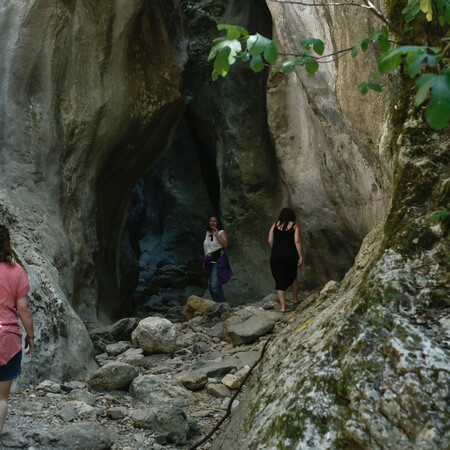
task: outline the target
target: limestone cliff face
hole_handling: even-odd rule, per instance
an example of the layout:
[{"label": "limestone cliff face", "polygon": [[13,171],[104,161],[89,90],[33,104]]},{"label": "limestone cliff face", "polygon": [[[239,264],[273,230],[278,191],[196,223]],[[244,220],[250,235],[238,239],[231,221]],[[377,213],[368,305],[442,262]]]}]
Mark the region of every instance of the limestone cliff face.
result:
[{"label": "limestone cliff face", "polygon": [[[300,193],[309,191],[294,168],[307,167],[312,171],[309,180],[322,189],[332,186],[331,194],[316,196],[321,209],[330,201],[326,216],[318,216],[324,224],[334,215],[339,235],[347,227],[357,236],[373,228],[364,240],[352,269],[347,273],[338,290],[314,294],[293,314],[283,335],[270,343],[266,354],[241,402],[228,423],[213,443],[213,449],[336,448],[354,448],[437,449],[449,447],[448,420],[450,409],[448,398],[450,375],[448,303],[450,288],[448,273],[449,219],[436,220],[434,212],[450,207],[448,154],[450,143],[448,129],[435,133],[421,120],[421,111],[414,110],[409,81],[398,78],[403,87],[396,95],[388,115],[366,103],[367,110],[347,97],[347,80],[341,79],[348,71],[341,62],[335,72],[327,75],[335,84],[335,101],[320,105],[319,85],[326,91],[333,83],[324,86],[319,78],[316,85],[303,73],[273,81],[269,88],[269,117],[283,177],[298,208],[315,210]],[[362,21],[351,16],[338,18],[329,13],[325,24],[322,13],[308,12],[302,11],[303,26],[320,23],[328,32],[334,20],[350,36],[354,36]],[[280,9],[273,9],[281,37],[287,28],[286,42],[294,29],[302,31],[293,12],[276,17]],[[333,46],[344,45],[347,38],[335,26]],[[304,214],[305,228],[317,229],[319,223]],[[291,112],[280,117],[283,100]],[[386,208],[388,216],[373,229]],[[351,185],[353,194],[351,199],[344,194]],[[391,131],[380,138],[379,134],[383,129]],[[351,167],[353,158],[362,163]],[[314,257],[314,242],[308,241]],[[342,114],[336,118],[336,107]],[[340,138],[346,145],[339,147]],[[387,202],[391,192],[392,203]]]},{"label": "limestone cliff face", "polygon": [[[304,70],[298,70],[290,76],[278,75],[270,81],[268,91],[268,120],[283,180],[288,191],[290,200],[300,218],[306,251],[305,266],[300,273],[304,285],[320,284],[330,279],[339,280],[351,266],[364,236],[383,218],[390,199],[390,171],[387,162],[381,158],[385,144],[382,138],[386,107],[383,95],[369,95],[365,98],[354,88],[377,71],[374,51],[354,59],[347,55],[339,59],[332,55],[324,60],[315,76],[310,75]],[[299,51],[298,39],[321,37],[325,43],[325,54],[352,47],[359,39],[371,35],[376,27],[381,25],[375,20],[366,20],[365,12],[348,8],[318,8],[269,2],[274,22],[274,38],[280,46],[279,53],[294,54]]]},{"label": "limestone cliff face", "polygon": [[120,306],[121,262],[119,245],[130,191],[136,182],[165,151],[184,108],[184,101],[180,91],[181,73],[186,56],[184,35],[185,25],[177,2],[130,0],[84,2],[80,1],[41,0],[33,2],[4,2],[0,11],[2,51],[0,68],[1,90],[0,119],[1,174],[0,179],[0,209],[2,220],[9,224],[18,256],[30,275],[33,286],[31,296],[37,324],[37,348],[25,370],[33,379],[75,377],[92,369],[92,346],[85,329],[72,307],[85,319],[114,316]]}]

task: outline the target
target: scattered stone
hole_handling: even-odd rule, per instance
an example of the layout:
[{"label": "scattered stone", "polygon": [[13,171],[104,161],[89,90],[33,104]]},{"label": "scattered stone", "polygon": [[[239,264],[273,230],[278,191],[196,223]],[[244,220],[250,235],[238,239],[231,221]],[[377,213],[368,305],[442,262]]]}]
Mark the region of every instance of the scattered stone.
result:
[{"label": "scattered stone", "polygon": [[189,297],[187,301],[186,305],[183,311],[183,316],[186,321],[188,321],[198,314],[203,315],[208,309],[216,304],[216,302],[199,297],[193,295],[193,296]]},{"label": "scattered stone", "polygon": [[193,369],[201,372],[208,376],[208,378],[220,377],[221,378],[232,371],[232,370],[236,370],[237,366],[240,365],[239,361],[234,358],[228,358],[221,361],[210,363],[201,362],[193,365]]},{"label": "scattered stone", "polygon": [[67,396],[68,401],[76,401],[83,402],[88,405],[93,407],[96,403],[96,397],[92,394],[91,393],[81,389],[74,389],[74,390],[70,392]]},{"label": "scattered stone", "polygon": [[131,341],[131,337],[134,330],[138,325],[139,319],[135,317],[128,318],[124,318],[119,320],[113,324],[110,328],[110,332],[116,342],[125,341]]},{"label": "scattered stone", "polygon": [[131,342],[127,341],[119,341],[119,342],[107,345],[105,349],[109,356],[117,356],[125,352],[129,349],[131,348]]},{"label": "scattered stone", "polygon": [[265,317],[267,316],[249,314],[244,312],[244,314],[237,314],[232,316],[224,322],[222,335],[225,340],[232,343],[235,347],[244,344],[249,344],[255,342],[260,337],[272,331],[277,320],[272,317]]},{"label": "scattered stone", "polygon": [[232,374],[228,374],[224,376],[221,382],[230,389],[235,389],[240,386],[240,382],[238,378],[234,375]]},{"label": "scattered stone", "polygon": [[193,353],[196,355],[203,354],[207,352],[211,349],[210,345],[203,341],[199,341],[193,344]]},{"label": "scattered stone", "polygon": [[176,349],[176,343],[177,331],[173,324],[168,319],[153,317],[149,317],[140,321],[139,324],[132,334],[132,343],[134,347],[139,347],[150,353],[174,353]]},{"label": "scattered stone", "polygon": [[194,404],[195,402],[195,398],[179,381],[175,380],[165,379],[155,375],[143,375],[134,379],[130,386],[130,395],[134,397],[150,403],[157,404],[164,402],[169,402],[182,407]]},{"label": "scattered stone", "polygon": [[66,392],[71,392],[72,390],[79,389],[83,389],[87,386],[86,385],[84,382],[78,381],[70,381],[61,385],[61,389]]},{"label": "scattered stone", "polygon": [[0,448],[25,448],[28,444],[27,439],[23,435],[23,434],[15,430],[6,429],[4,428],[2,433],[0,436]]},{"label": "scattered stone", "polygon": [[113,443],[111,437],[104,427],[96,423],[79,423],[62,427],[54,427],[50,429],[44,429],[34,434],[33,437],[36,441],[47,449],[54,449],[69,448],[72,450],[105,450],[111,448]]},{"label": "scattered stone", "polygon": [[127,415],[128,411],[127,408],[123,407],[114,407],[107,410],[107,415],[110,419],[115,420],[119,420],[124,419]]},{"label": "scattered stone", "polygon": [[92,374],[89,383],[89,388],[97,391],[108,390],[127,390],[132,380],[138,376],[139,370],[134,366],[120,362],[113,362],[101,367]]},{"label": "scattered stone", "polygon": [[69,403],[64,405],[61,409],[59,413],[59,415],[64,422],[70,422],[74,420],[78,417],[78,414],[74,408],[72,404]]},{"label": "scattered stone", "polygon": [[159,403],[157,406],[139,410],[130,411],[130,415],[133,425],[136,427],[152,430],[154,432],[164,434],[165,441],[176,444],[185,444],[190,429],[186,415],[182,409],[178,407],[164,403]]},{"label": "scattered stone", "polygon": [[181,382],[186,388],[192,391],[196,391],[202,388],[207,383],[208,379],[207,375],[201,372],[197,371],[183,371],[177,376],[177,380]]},{"label": "scattered stone", "polygon": [[37,391],[42,391],[48,393],[53,393],[60,394],[63,392],[60,384],[49,380],[45,380],[40,383],[36,388]]},{"label": "scattered stone", "polygon": [[209,394],[215,397],[220,398],[227,397],[231,397],[231,391],[223,384],[208,384],[206,389]]}]

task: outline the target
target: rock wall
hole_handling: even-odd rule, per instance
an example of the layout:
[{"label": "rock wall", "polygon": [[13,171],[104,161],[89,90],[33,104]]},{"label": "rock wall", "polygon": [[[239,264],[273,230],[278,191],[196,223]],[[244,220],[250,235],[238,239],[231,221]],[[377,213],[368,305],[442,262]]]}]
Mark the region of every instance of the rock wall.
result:
[{"label": "rock wall", "polygon": [[[379,152],[386,162],[355,167],[355,179],[363,179],[377,181],[376,197],[369,196],[370,185],[360,184],[354,198],[354,207],[342,197],[342,179],[336,182],[333,194],[341,193],[343,214],[354,228],[359,217],[361,231],[374,225],[388,204],[385,199],[392,191],[392,200],[385,219],[366,236],[351,270],[347,273],[338,290],[312,294],[289,320],[289,325],[282,335],[270,343],[266,355],[254,374],[248,389],[226,425],[212,445],[213,449],[311,448],[436,449],[449,447],[448,421],[450,406],[448,401],[450,373],[448,302],[450,288],[448,251],[450,219],[435,219],[434,212],[450,207],[448,188],[449,173],[448,156],[450,137],[448,128],[439,133],[433,132],[422,119],[423,111],[413,108],[412,83],[399,75],[391,87],[395,95],[388,113],[377,122],[389,132],[379,139]],[[376,142],[377,129],[372,120],[379,112],[357,106],[351,113],[351,98],[343,99],[345,80],[340,80],[340,71],[332,77],[339,84],[336,93],[343,116],[349,119],[348,130],[363,130],[357,143]],[[294,117],[307,127],[301,130],[319,129],[334,106],[327,103],[320,120],[312,121],[310,109],[316,111],[317,107],[308,95],[295,89],[296,83],[308,84],[298,72],[293,80],[281,79],[269,95],[290,92],[290,98],[305,98],[306,111],[295,101]],[[347,21],[341,22],[341,32],[355,37],[354,24],[358,29],[362,21],[349,14]],[[367,161],[377,160],[376,146],[360,152]],[[306,138],[291,133],[304,155]],[[279,135],[276,139],[288,149],[289,136]],[[284,30],[295,12],[283,15]],[[344,180],[350,168],[344,164],[341,170]],[[288,166],[283,172],[284,177],[294,177]],[[392,184],[389,174],[380,176],[388,167],[392,168]],[[357,207],[363,198],[370,204],[365,208]],[[328,130],[340,124],[337,120],[329,122]],[[317,172],[327,175],[323,165]],[[281,167],[287,159],[282,152]],[[335,27],[333,33],[339,37],[341,33]],[[293,198],[303,205],[300,195]],[[321,155],[328,155],[320,145]],[[351,158],[340,152],[340,157]]]},{"label": "rock wall", "polygon": [[[350,267],[365,235],[383,219],[390,200],[391,177],[388,162],[380,157],[384,150],[383,121],[387,109],[384,95],[373,94],[363,98],[355,87],[376,72],[376,51],[369,52],[355,59],[347,55],[338,59],[334,56],[327,57],[314,77],[301,68],[290,76],[279,74],[269,81],[267,106],[269,125],[284,183],[288,191],[290,202],[298,214],[303,231],[306,264],[301,272],[302,284],[307,287],[323,283],[330,279],[340,280]],[[279,53],[294,54],[300,50],[298,40],[319,36],[325,43],[325,55],[354,46],[358,40],[370,35],[382,22],[363,20],[367,12],[354,8],[314,8],[298,5],[285,5],[275,2],[268,2],[273,16],[275,41],[280,44]]]},{"label": "rock wall", "polygon": [[0,146],[1,150],[0,203],[1,220],[10,226],[16,251],[32,280],[31,296],[36,318],[37,347],[24,371],[32,378],[63,378],[70,372],[70,376],[86,374],[92,369],[92,346],[84,326],[71,307],[84,319],[115,316],[123,305],[121,295],[120,241],[129,194],[137,181],[165,151],[184,109],[184,102],[181,92],[181,73],[185,59],[185,24],[177,2],[128,0],[86,2],[82,1],[41,0],[33,2],[5,2],[0,8],[2,52],[0,59]]}]

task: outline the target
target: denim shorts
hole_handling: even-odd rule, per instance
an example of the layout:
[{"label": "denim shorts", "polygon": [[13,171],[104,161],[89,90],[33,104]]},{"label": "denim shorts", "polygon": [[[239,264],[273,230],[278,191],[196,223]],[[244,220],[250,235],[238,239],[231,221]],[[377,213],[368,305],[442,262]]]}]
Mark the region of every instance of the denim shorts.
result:
[{"label": "denim shorts", "polygon": [[22,353],[21,349],[17,354],[10,359],[5,365],[0,365],[0,382],[5,381],[11,380],[16,378],[20,375],[21,367]]}]

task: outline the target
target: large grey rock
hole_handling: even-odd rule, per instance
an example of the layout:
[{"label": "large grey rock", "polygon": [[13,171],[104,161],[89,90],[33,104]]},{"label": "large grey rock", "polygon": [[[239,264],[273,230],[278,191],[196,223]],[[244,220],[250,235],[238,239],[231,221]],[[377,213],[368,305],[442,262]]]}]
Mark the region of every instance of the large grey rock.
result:
[{"label": "large grey rock", "polygon": [[195,398],[178,380],[167,379],[154,375],[143,375],[134,379],[130,386],[129,392],[132,396],[144,401],[151,403],[158,404],[161,402],[168,402],[181,407],[194,404],[195,402]]},{"label": "large grey rock", "polygon": [[89,388],[91,389],[100,391],[105,390],[127,390],[131,382],[139,375],[139,369],[129,364],[118,362],[111,362],[97,369],[91,376],[89,383]]},{"label": "large grey rock", "polygon": [[177,380],[181,382],[186,388],[192,391],[195,391],[200,389],[206,384],[208,380],[208,376],[202,372],[196,371],[191,371],[185,370],[187,371],[180,372],[177,376]]},{"label": "large grey rock", "polygon": [[222,335],[224,339],[230,342],[235,346],[239,346],[245,344],[250,344],[256,341],[260,337],[272,331],[277,320],[271,313],[261,314],[263,313],[256,314],[252,311],[247,311],[247,309],[233,315],[224,322]]},{"label": "large grey rock", "polygon": [[46,448],[68,448],[76,450],[82,450],[88,448],[94,450],[105,450],[110,449],[113,442],[107,430],[99,424],[95,423],[80,423],[51,429],[45,429],[36,433],[33,437],[40,444]]},{"label": "large grey rock", "polygon": [[178,407],[164,403],[160,403],[156,406],[130,411],[129,415],[134,426],[137,427],[151,430],[155,433],[160,433],[162,432],[168,442],[181,445],[186,443],[186,436],[189,431],[189,427],[186,415],[182,409]]},{"label": "large grey rock", "polygon": [[75,389],[67,395],[67,399],[70,400],[83,402],[90,406],[94,406],[96,403],[96,397],[92,394],[91,393],[84,390],[79,389]]},{"label": "large grey rock", "polygon": [[132,334],[132,343],[134,347],[138,347],[149,353],[173,353],[176,349],[177,328],[167,319],[156,317],[149,317],[140,321],[137,327]]}]

